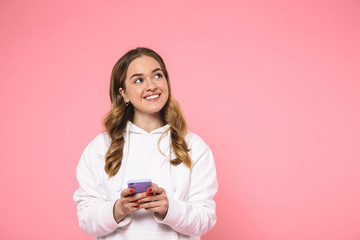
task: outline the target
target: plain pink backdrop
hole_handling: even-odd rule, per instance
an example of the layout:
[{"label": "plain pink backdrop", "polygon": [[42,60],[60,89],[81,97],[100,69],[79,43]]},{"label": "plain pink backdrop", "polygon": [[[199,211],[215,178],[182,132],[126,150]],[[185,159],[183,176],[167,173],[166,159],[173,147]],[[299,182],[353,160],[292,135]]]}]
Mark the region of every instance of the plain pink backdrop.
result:
[{"label": "plain pink backdrop", "polygon": [[111,69],[118,58],[128,50],[138,46],[150,47],[160,53],[167,64],[175,97],[180,101],[192,131],[202,136],[212,149],[215,157],[220,187],[216,197],[218,223],[203,239],[284,240],[360,240],[360,4],[359,0],[251,1],[90,1],[0,0],[0,107],[1,115],[0,170],[1,202],[0,239],[93,239],[79,229],[72,196],[77,187],[75,171],[82,150],[102,129],[101,121],[109,106],[108,88]]}]

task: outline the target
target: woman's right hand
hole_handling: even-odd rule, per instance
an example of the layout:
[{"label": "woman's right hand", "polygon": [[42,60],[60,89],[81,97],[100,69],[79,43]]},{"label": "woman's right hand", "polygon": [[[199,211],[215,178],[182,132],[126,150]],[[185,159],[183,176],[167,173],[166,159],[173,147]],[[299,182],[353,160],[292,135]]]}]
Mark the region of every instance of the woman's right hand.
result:
[{"label": "woman's right hand", "polygon": [[119,223],[126,215],[131,214],[139,210],[139,204],[137,204],[138,200],[142,198],[140,194],[136,194],[130,195],[134,193],[134,189],[128,188],[122,191],[120,195],[120,199],[117,200],[114,205],[113,211],[113,215],[116,222]]}]

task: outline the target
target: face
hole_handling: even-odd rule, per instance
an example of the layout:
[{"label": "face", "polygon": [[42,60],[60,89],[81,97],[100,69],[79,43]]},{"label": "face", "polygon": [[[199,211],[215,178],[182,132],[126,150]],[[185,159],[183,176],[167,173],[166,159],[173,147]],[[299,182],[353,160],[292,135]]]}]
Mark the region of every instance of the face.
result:
[{"label": "face", "polygon": [[119,90],[124,98],[125,102],[129,102],[133,105],[135,112],[135,117],[146,115],[158,115],[166,103],[169,95],[167,81],[163,73],[160,65],[154,58],[147,56],[142,56],[137,58],[131,62],[128,68],[125,81],[125,89],[120,88]]}]

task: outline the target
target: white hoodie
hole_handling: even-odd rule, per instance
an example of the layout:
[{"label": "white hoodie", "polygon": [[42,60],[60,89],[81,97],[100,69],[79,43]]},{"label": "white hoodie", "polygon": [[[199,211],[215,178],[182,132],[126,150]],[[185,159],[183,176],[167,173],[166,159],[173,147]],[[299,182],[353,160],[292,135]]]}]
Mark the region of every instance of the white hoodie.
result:
[{"label": "white hoodie", "polygon": [[[99,134],[85,149],[82,155],[77,168],[77,176],[79,183],[79,189],[74,192],[74,200],[77,204],[79,224],[86,233],[97,236],[97,239],[158,240],[165,239],[169,240],[176,239],[198,239],[215,225],[216,219],[214,197],[217,191],[218,185],[213,157],[210,149],[198,135],[188,132],[185,139],[190,150],[189,154],[192,161],[192,169],[187,168],[184,164],[175,166],[169,163],[169,156],[174,157],[170,142],[170,131],[161,138],[160,145],[161,153],[158,148],[158,141],[162,133],[169,129],[168,125],[164,126],[149,133],[128,121],[124,136],[125,142],[123,153],[124,153],[121,168],[115,176],[109,178],[104,169],[105,163],[105,155],[110,145],[110,137],[105,133]],[[115,202],[120,196],[120,192],[127,187],[127,180],[132,179],[143,179],[148,178],[165,189],[169,203],[168,211],[165,218],[161,219],[151,212],[141,209],[131,215],[127,215],[120,223],[116,223],[113,216],[113,207]]]}]

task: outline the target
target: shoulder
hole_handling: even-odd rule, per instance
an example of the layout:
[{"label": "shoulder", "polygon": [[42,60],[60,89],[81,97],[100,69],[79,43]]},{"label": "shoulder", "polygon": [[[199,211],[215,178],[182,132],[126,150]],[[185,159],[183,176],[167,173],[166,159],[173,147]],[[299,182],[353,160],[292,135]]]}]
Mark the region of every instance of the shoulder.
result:
[{"label": "shoulder", "polygon": [[96,156],[100,158],[103,158],[105,155],[110,145],[111,141],[107,133],[105,132],[101,132],[103,133],[98,134],[86,147],[83,153],[84,154],[89,155],[94,157]]},{"label": "shoulder", "polygon": [[83,151],[80,158],[77,168],[77,176],[79,180],[83,182],[92,181],[93,178],[96,181],[100,181],[104,174],[105,157],[109,144],[109,136],[104,132],[99,134],[94,138],[88,144]]},{"label": "shoulder", "polygon": [[185,140],[189,148],[193,147],[198,148],[209,148],[209,147],[202,138],[198,135],[194,133],[188,131],[185,137]]},{"label": "shoulder", "polygon": [[211,151],[209,147],[202,138],[198,135],[194,133],[190,132],[189,131],[185,137],[185,140],[188,146],[187,146],[190,150],[190,155],[191,159],[195,162],[199,159],[204,155],[212,154],[211,153]]},{"label": "shoulder", "polygon": [[111,142],[110,138],[106,132],[103,132],[99,134],[88,144],[96,148],[109,147]]}]

